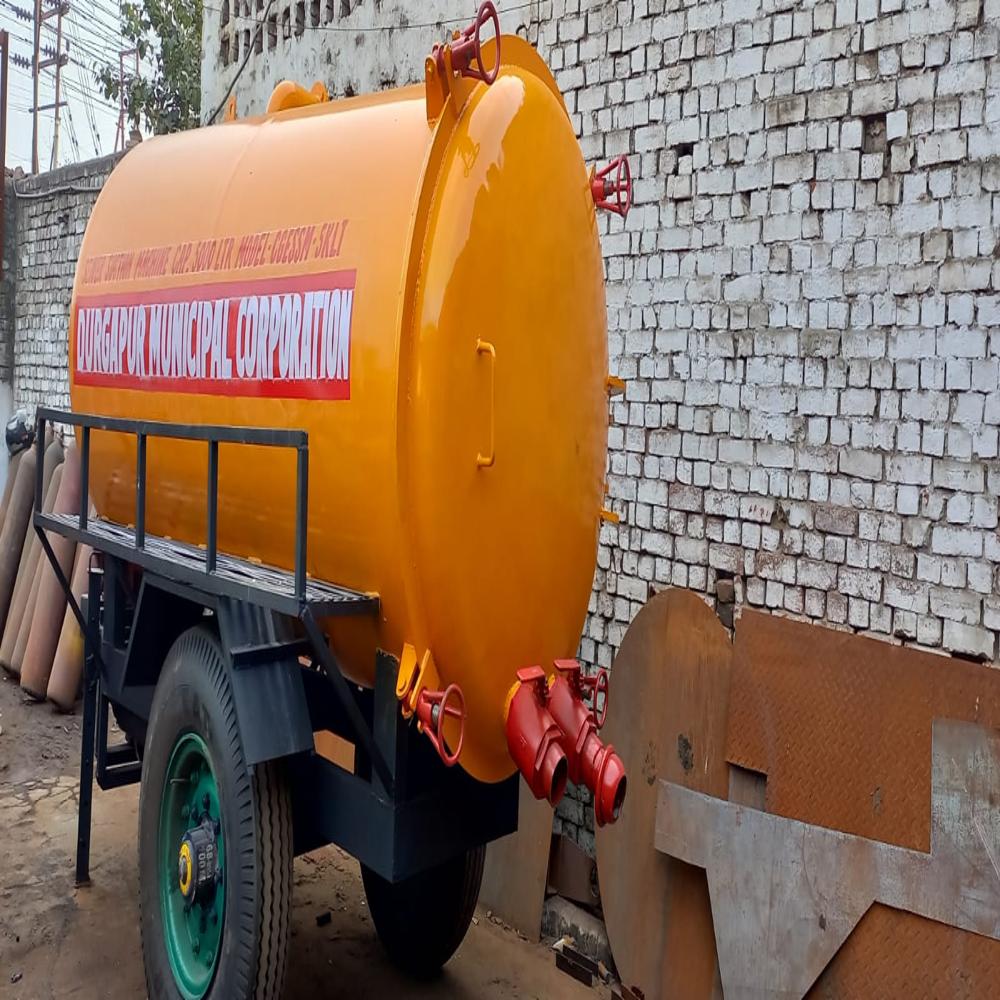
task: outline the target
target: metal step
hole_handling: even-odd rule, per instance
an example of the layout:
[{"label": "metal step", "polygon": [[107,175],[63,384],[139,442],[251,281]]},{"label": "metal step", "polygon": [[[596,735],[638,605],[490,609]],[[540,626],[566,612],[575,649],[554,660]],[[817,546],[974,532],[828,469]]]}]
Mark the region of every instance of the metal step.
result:
[{"label": "metal step", "polygon": [[[193,586],[205,592],[253,602],[285,614],[297,615],[301,609],[296,597],[294,574],[290,571],[218,552],[215,571],[206,571],[204,549],[191,544],[146,533],[143,548],[136,547],[136,530],[98,517],[89,518],[85,529],[80,528],[78,514],[45,514],[35,511],[34,525],[92,546],[97,549],[139,565],[166,578]],[[379,606],[379,595],[354,590],[324,581],[306,578],[305,603],[317,618],[375,613]]]}]

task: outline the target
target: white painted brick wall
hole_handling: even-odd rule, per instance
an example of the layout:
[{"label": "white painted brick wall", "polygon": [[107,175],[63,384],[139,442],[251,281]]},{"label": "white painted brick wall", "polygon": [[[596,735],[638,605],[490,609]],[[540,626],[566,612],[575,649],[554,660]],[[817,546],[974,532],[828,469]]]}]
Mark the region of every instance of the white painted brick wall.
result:
[{"label": "white painted brick wall", "polygon": [[[838,627],[996,662],[1000,609],[998,517],[1000,401],[1000,77],[998,0],[542,0],[503,16],[504,27],[531,37],[555,71],[587,159],[597,163],[627,151],[636,177],[636,205],[626,224],[603,217],[611,369],[629,383],[625,396],[612,402],[608,501],[623,523],[602,528],[598,572],[580,654],[591,664],[609,665],[628,623],[654,589],[670,585],[695,588],[712,600],[720,573],[735,576],[738,600]],[[450,3],[413,3],[413,17],[455,13]],[[559,815],[569,830],[579,825],[579,811],[569,801]]]}]

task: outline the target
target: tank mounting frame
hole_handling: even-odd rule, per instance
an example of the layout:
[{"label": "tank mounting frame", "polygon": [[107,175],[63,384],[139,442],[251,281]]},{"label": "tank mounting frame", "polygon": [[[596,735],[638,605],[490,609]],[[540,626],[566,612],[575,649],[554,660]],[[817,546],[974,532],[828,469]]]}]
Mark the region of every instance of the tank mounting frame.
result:
[{"label": "tank mounting frame", "polygon": [[[215,619],[231,673],[239,727],[250,765],[282,757],[292,786],[296,854],[335,842],[390,882],[406,878],[467,849],[514,831],[517,821],[517,775],[494,786],[478,783],[458,768],[446,769],[426,739],[401,715],[395,691],[399,662],[386,652],[377,653],[375,690],[363,690],[346,680],[318,620],[379,612],[379,596],[311,578],[306,574],[308,507],[308,434],[299,430],[161,423],[38,408],[36,441],[44,441],[46,422],[80,429],[82,496],[89,496],[90,438],[94,430],[133,435],[136,442],[136,502],[134,527],[92,516],[85,501],[76,514],[43,514],[37,482],[33,525],[83,633],[85,653],[82,741],[76,872],[78,885],[89,882],[90,818],[94,777],[102,790],[141,780],[140,756],[131,745],[107,747],[109,706],[141,736],[148,720],[160,661],[178,632],[209,614]],[[296,449],[295,554],[292,572],[218,551],[219,444]],[[207,544],[203,547],[146,532],[146,443],[157,436],[204,442],[207,450]],[[81,607],[53,556],[49,531],[93,547],[86,604]],[[347,770],[314,752],[314,732],[327,730],[355,745],[355,769]]]}]

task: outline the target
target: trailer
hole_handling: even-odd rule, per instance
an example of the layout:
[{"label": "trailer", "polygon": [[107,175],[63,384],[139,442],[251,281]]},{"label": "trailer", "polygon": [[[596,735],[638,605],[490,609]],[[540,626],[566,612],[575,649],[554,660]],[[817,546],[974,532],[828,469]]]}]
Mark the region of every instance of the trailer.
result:
[{"label": "trailer", "polygon": [[[142,781],[140,804],[141,925],[143,936],[163,937],[178,984],[191,996],[203,996],[216,964],[223,915],[240,928],[239,942],[249,955],[231,973],[262,984],[283,982],[290,914],[291,859],[332,842],[358,858],[375,927],[393,961],[416,975],[428,975],[448,960],[468,928],[478,894],[486,843],[517,829],[517,775],[494,785],[473,781],[462,769],[448,767],[430,742],[402,717],[396,695],[398,658],[379,651],[373,691],[348,683],[317,625],[317,616],[371,615],[379,597],[306,577],[309,449],[305,432],[133,421],[41,408],[37,414],[36,448],[42,448],[47,422],[80,429],[82,497],[88,496],[91,434],[96,430],[128,435],[134,442],[139,470],[134,525],[125,527],[90,516],[86,500],[73,515],[42,514],[39,476],[33,525],[86,636],[76,883],[89,882],[92,788],[111,789]],[[296,456],[296,547],[293,571],[281,571],[221,553],[217,548],[219,446],[292,448]],[[147,444],[158,437],[205,444],[208,539],[204,549],[145,531]],[[49,531],[93,548],[86,599],[81,608],[52,554]],[[314,732],[329,731],[356,747],[353,773],[315,752]],[[109,746],[109,719],[113,715],[127,739]],[[226,985],[219,996],[239,996],[239,989]],[[239,844],[239,854],[228,856],[223,844]],[[450,705],[433,720],[440,728]],[[170,970],[153,968],[154,982]],[[262,968],[251,968],[254,951]]]},{"label": "trailer", "polygon": [[[37,481],[33,525],[86,638],[77,881],[89,879],[91,790],[139,782],[140,924],[149,997],[271,998],[281,994],[287,958],[293,857],[332,842],[358,859],[375,929],[394,963],[419,977],[435,973],[458,947],[472,919],[488,842],[516,830],[519,773],[536,797],[557,804],[570,779],[593,791],[598,825],[618,819],[628,785],[621,759],[599,736],[608,676],[585,676],[574,656],[590,597],[603,504],[609,395],[621,387],[607,372],[606,306],[596,212],[628,213],[632,185],[627,160],[587,169],[554,78],[525,40],[500,34],[496,8],[485,0],[473,25],[430,52],[423,85],[334,103],[323,86],[278,85],[265,115],[143,142],[119,163],[98,198],[81,248],[70,318],[70,410],[37,411],[38,448],[50,423],[74,429],[79,450],[80,510],[46,514]],[[91,547],[86,601],[77,602],[53,549],[51,534]],[[126,740],[109,746],[112,715]]]}]

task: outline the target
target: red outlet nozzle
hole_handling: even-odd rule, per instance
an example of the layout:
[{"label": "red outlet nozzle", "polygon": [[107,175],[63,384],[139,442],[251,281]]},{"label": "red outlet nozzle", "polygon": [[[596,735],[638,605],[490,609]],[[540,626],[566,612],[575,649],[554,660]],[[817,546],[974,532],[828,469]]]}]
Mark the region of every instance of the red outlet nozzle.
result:
[{"label": "red outlet nozzle", "polygon": [[565,790],[568,772],[567,756],[562,745],[562,732],[547,709],[548,691],[545,675],[539,666],[519,670],[517,676],[518,682],[509,703],[506,721],[506,735],[511,756],[536,798],[547,799],[554,807],[560,800]]},{"label": "red outlet nozzle", "polygon": [[[606,698],[601,723],[607,706],[607,680],[602,681],[599,675],[593,682],[582,677],[580,665],[576,660],[556,660],[557,675],[549,688],[548,709],[561,732],[568,762],[570,779],[589,788],[594,795],[595,819],[599,827],[618,819],[626,795],[627,779],[623,763],[611,745],[605,745],[597,735],[598,725],[596,700],[598,692],[603,691]],[[585,703],[583,697],[587,688],[592,690],[595,704],[592,708]]]}]

